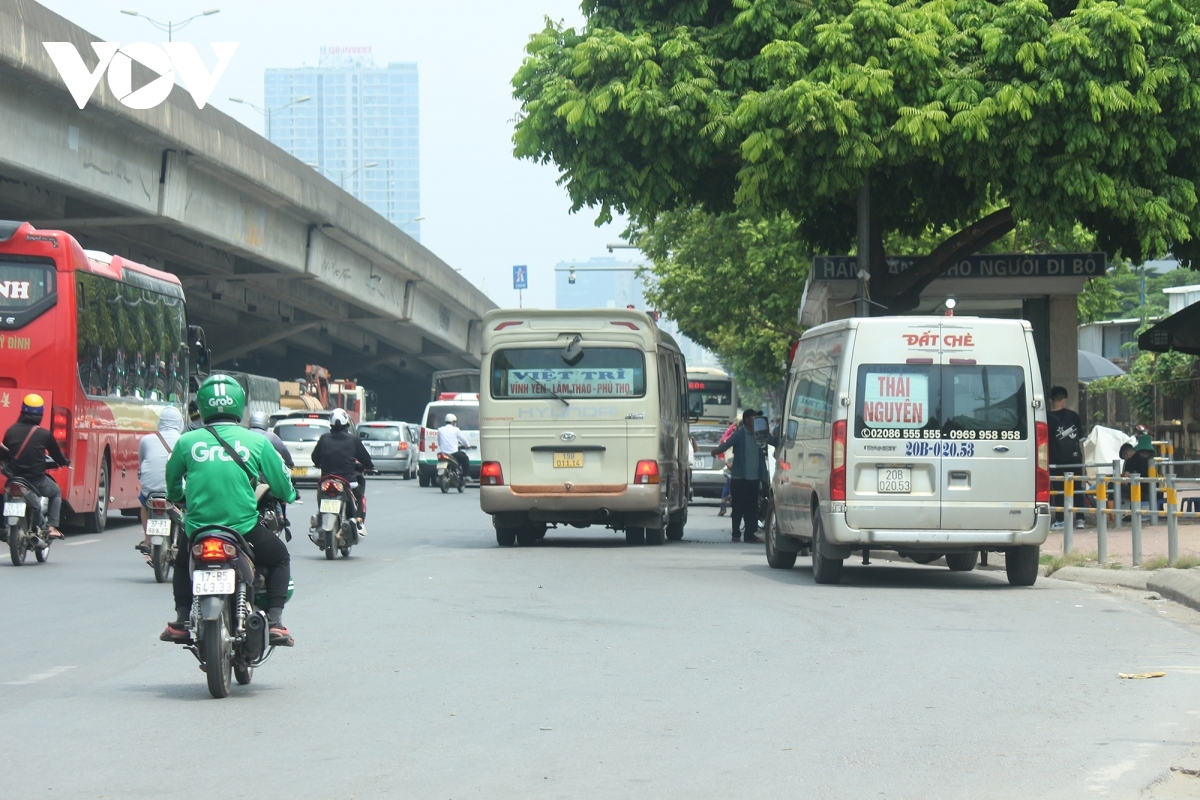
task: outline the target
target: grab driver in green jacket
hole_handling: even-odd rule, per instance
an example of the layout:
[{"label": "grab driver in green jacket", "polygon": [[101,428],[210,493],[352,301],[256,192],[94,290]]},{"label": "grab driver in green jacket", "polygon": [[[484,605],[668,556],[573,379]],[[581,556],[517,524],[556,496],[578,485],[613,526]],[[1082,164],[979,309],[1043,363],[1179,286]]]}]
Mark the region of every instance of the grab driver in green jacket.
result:
[{"label": "grab driver in green jacket", "polygon": [[[239,426],[245,405],[245,393],[233,377],[218,374],[208,377],[197,391],[197,402],[204,427],[181,434],[166,465],[168,499],[177,504],[184,500],[185,478],[187,502],[185,532],[188,541],[181,546],[175,563],[173,584],[176,618],[159,637],[166,642],[187,643],[191,637],[185,626],[190,616],[193,599],[193,586],[189,568],[190,540],[197,529],[207,525],[222,525],[240,532],[253,549],[252,557],[257,569],[267,572],[265,587],[271,646],[291,646],[295,643],[281,620],[290,578],[290,556],[284,541],[259,524],[255,491],[247,471],[267,483],[275,497],[283,503],[292,503],[298,497],[281,459],[271,442],[262,434]],[[214,431],[239,454],[248,469],[242,469],[216,438]]]}]

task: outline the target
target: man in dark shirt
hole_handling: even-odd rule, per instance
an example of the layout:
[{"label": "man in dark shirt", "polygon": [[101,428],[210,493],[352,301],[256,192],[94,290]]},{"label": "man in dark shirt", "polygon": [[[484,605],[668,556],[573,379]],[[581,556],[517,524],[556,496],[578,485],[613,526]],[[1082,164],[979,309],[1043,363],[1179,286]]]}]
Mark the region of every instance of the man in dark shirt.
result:
[{"label": "man in dark shirt", "polygon": [[[1060,476],[1069,471],[1079,478],[1083,474],[1081,441],[1084,433],[1082,421],[1076,412],[1065,407],[1069,392],[1063,387],[1055,385],[1050,392],[1050,409],[1048,413],[1050,474]],[[1063,512],[1056,512],[1052,528],[1063,528]],[[1083,493],[1075,493],[1073,503],[1076,508],[1082,507],[1085,501]],[[1075,528],[1084,528],[1083,516],[1076,516]],[[1054,505],[1064,506],[1061,490]]]},{"label": "man in dark shirt", "polygon": [[48,500],[48,520],[40,520],[40,505],[35,507],[35,515],[39,522],[48,524],[50,538],[63,538],[59,529],[62,499],[61,491],[55,481],[47,475],[45,459],[47,455],[60,467],[66,467],[70,465],[50,431],[40,427],[44,412],[44,399],[39,395],[32,393],[25,396],[18,421],[4,434],[0,457],[5,463],[7,473],[28,481],[40,495]]},{"label": "man in dark shirt", "polygon": [[[1134,454],[1125,459],[1123,463],[1123,474],[1127,477],[1136,474],[1143,478],[1149,475],[1151,467],[1151,460],[1156,456],[1151,436],[1147,434],[1141,434],[1138,438]],[[1150,483],[1141,481],[1141,507],[1143,511],[1148,508],[1150,497]],[[1143,514],[1143,524],[1150,523],[1150,518]],[[1131,513],[1136,510],[1131,508]]]},{"label": "man in dark shirt", "polygon": [[349,430],[350,418],[344,409],[335,409],[330,416],[331,432],[321,436],[311,454],[313,464],[321,470],[322,477],[332,475],[342,478],[351,486],[358,508],[357,520],[360,536],[365,536],[365,517],[366,509],[364,480],[357,473],[356,462],[366,470],[375,469],[372,460],[360,438]]}]

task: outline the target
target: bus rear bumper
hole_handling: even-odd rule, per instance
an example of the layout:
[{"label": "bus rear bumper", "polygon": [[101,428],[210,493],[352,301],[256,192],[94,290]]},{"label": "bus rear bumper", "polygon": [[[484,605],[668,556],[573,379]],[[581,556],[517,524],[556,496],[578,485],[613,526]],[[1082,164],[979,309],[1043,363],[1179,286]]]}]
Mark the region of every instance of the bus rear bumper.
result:
[{"label": "bus rear bumper", "polygon": [[665,516],[665,501],[658,485],[630,485],[574,486],[569,490],[562,484],[549,486],[480,486],[480,503],[483,511],[493,515],[499,526],[518,526],[530,522],[581,525],[603,525],[615,527],[660,527]]}]

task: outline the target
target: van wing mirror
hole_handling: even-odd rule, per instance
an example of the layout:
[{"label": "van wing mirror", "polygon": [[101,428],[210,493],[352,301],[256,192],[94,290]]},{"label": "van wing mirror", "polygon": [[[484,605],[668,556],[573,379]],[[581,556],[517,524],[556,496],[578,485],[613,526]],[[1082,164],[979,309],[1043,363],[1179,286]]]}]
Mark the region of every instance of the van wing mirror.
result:
[{"label": "van wing mirror", "polygon": [[788,446],[794,445],[799,432],[799,420],[791,419],[787,422],[786,431],[786,439]]},{"label": "van wing mirror", "polygon": [[570,366],[574,366],[580,362],[584,356],[584,351],[581,345],[581,336],[575,335],[571,341],[561,353],[561,357],[564,362]]}]

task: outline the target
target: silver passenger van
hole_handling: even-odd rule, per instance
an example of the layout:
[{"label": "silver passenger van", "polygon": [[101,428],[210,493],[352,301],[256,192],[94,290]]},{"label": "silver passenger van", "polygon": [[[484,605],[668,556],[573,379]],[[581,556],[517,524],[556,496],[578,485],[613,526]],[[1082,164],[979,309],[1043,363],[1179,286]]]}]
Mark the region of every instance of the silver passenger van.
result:
[{"label": "silver passenger van", "polygon": [[484,318],[480,412],[480,498],[482,510],[492,516],[499,545],[530,544],[544,536],[548,525],[601,526],[625,532],[627,542],[657,544],[682,537],[687,516],[689,470],[686,365],[677,343],[643,312],[621,309],[555,311],[510,309],[489,311]]},{"label": "silver passenger van", "polygon": [[1037,578],[1039,550],[1049,531],[1048,435],[1044,394],[1029,322],[965,317],[884,317],[840,320],[812,328],[802,336],[791,366],[771,494],[773,513],[765,526],[769,566],[790,569],[799,553],[811,551],[815,582],[838,583],[844,561],[853,551],[892,550],[922,564],[944,557],[951,571],[973,570],[981,552],[1003,552],[1010,584],[1031,586]]}]

